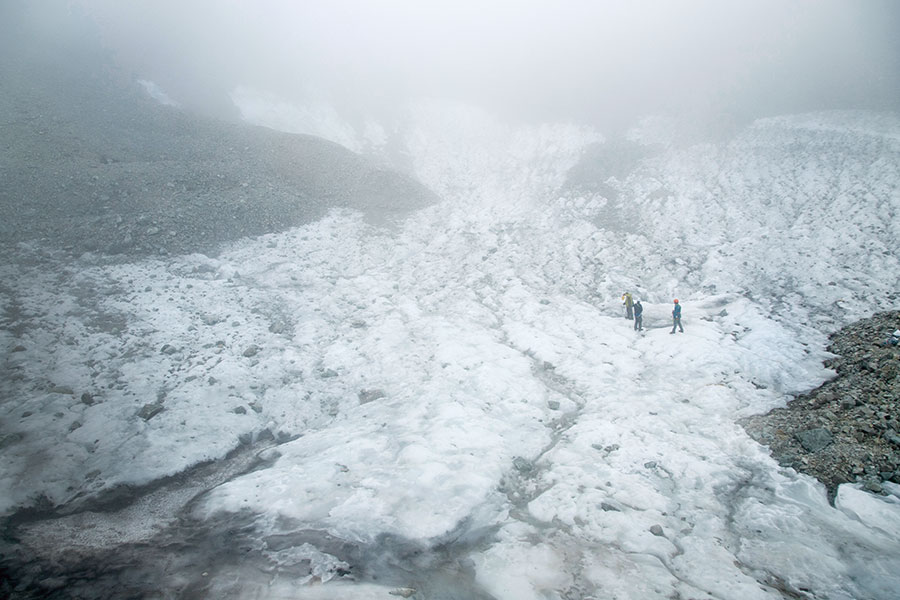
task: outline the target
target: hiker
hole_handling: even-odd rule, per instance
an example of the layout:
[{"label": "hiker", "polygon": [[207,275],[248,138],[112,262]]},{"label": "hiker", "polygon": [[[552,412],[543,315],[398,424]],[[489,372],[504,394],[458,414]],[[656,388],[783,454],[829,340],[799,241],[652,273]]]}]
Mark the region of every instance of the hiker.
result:
[{"label": "hiker", "polygon": [[674,299],[674,307],[672,312],[673,322],[673,328],[670,334],[674,334],[677,327],[682,334],[684,331],[681,322],[681,306],[678,299]]},{"label": "hiker", "polygon": [[626,313],[625,318],[629,319],[629,320],[633,319],[633,304],[632,295],[627,291],[622,297],[624,305],[626,309]]},{"label": "hiker", "polygon": [[642,316],[643,308],[639,299],[634,305],[634,329],[639,331],[643,331],[642,322]]}]

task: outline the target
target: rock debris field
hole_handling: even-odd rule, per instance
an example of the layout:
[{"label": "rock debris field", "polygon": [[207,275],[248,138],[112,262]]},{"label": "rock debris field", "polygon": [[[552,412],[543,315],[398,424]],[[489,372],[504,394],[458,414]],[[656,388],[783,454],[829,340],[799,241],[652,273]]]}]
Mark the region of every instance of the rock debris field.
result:
[{"label": "rock debris field", "polygon": [[900,347],[887,344],[886,340],[900,325],[900,310],[880,313],[847,326],[831,335],[828,350],[836,355],[825,364],[836,371],[836,377],[811,392],[797,397],[785,407],[744,420],[742,424],[754,439],[768,446],[781,464],[813,476],[825,483],[831,498],[839,484],[860,481],[872,493],[881,493],[883,481],[900,482],[900,390]]}]

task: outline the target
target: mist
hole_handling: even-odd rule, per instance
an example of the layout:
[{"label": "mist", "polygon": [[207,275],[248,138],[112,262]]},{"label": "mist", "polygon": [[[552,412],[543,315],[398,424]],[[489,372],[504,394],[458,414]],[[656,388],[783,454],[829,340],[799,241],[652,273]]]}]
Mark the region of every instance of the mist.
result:
[{"label": "mist", "polygon": [[138,79],[151,80],[181,105],[222,116],[235,114],[228,94],[238,86],[248,86],[297,102],[324,100],[348,115],[385,113],[413,97],[439,97],[483,106],[498,114],[531,120],[573,120],[611,131],[626,127],[641,115],[662,113],[700,119],[742,121],[762,116],[828,109],[896,110],[900,105],[900,44],[895,35],[900,19],[900,8],[894,2],[804,1],[720,2],[704,0],[677,3],[653,1],[631,3],[573,1],[417,2],[398,0],[374,3],[350,0],[325,3],[278,0],[243,2],[148,0],[124,3],[113,0],[71,0],[66,7],[54,2],[29,7],[32,23],[41,32],[28,43],[50,43],[65,29],[84,29],[78,39],[100,39],[120,69]]}]

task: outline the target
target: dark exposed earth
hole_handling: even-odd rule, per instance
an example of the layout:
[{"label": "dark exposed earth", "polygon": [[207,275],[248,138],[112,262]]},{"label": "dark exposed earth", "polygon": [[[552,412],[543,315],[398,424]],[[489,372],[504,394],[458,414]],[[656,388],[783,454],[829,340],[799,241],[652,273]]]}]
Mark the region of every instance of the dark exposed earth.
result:
[{"label": "dark exposed earth", "polygon": [[826,361],[826,366],[834,370],[836,376],[818,388],[795,398],[785,407],[743,420],[742,425],[753,438],[768,447],[781,464],[815,477],[825,485],[832,500],[839,484],[858,481],[870,492],[881,493],[883,481],[900,482],[900,347],[886,343],[892,332],[900,328],[900,311],[887,311],[849,325],[830,335],[829,351],[837,356]]}]

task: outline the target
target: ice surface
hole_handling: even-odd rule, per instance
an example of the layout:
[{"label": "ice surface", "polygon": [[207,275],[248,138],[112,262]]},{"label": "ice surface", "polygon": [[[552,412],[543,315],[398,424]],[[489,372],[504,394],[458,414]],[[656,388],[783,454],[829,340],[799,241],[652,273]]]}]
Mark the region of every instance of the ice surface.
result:
[{"label": "ice surface", "polygon": [[[339,211],[301,229],[244,241],[215,258],[200,255],[109,265],[88,257],[58,273],[3,266],[3,304],[29,320],[22,332],[2,331],[9,367],[19,374],[3,407],[0,511],[8,513],[43,496],[55,505],[80,500],[122,483],[142,484],[224,454],[268,430],[280,442],[270,465],[225,483],[206,495],[192,513],[204,520],[231,513],[256,514],[261,537],[311,529],[367,548],[387,535],[426,547],[485,531],[483,542],[465,551],[478,585],[494,598],[780,598],[784,593],[821,598],[890,598],[900,583],[898,501],[844,487],[831,507],[820,484],[778,464],[735,423],[739,417],[767,410],[830,377],[822,365],[827,329],[890,305],[898,270],[898,120],[861,114],[770,120],[749,128],[731,144],[660,153],[620,182],[618,198],[565,189],[566,174],[598,134],[570,125],[519,128],[494,121],[479,110],[417,107],[406,141],[419,176],[446,199],[389,230],[373,228],[353,211]],[[363,582],[290,587],[282,576],[266,583],[219,579],[212,587],[251,597],[382,597],[390,588]],[[274,566],[315,558],[327,572],[338,559],[305,545],[270,555]],[[627,289],[643,300],[645,332],[639,334],[623,316],[619,298]],[[671,299],[682,299],[685,333],[671,334]],[[597,226],[618,210],[639,227],[616,230]],[[164,409],[147,419],[147,404]]]}]

